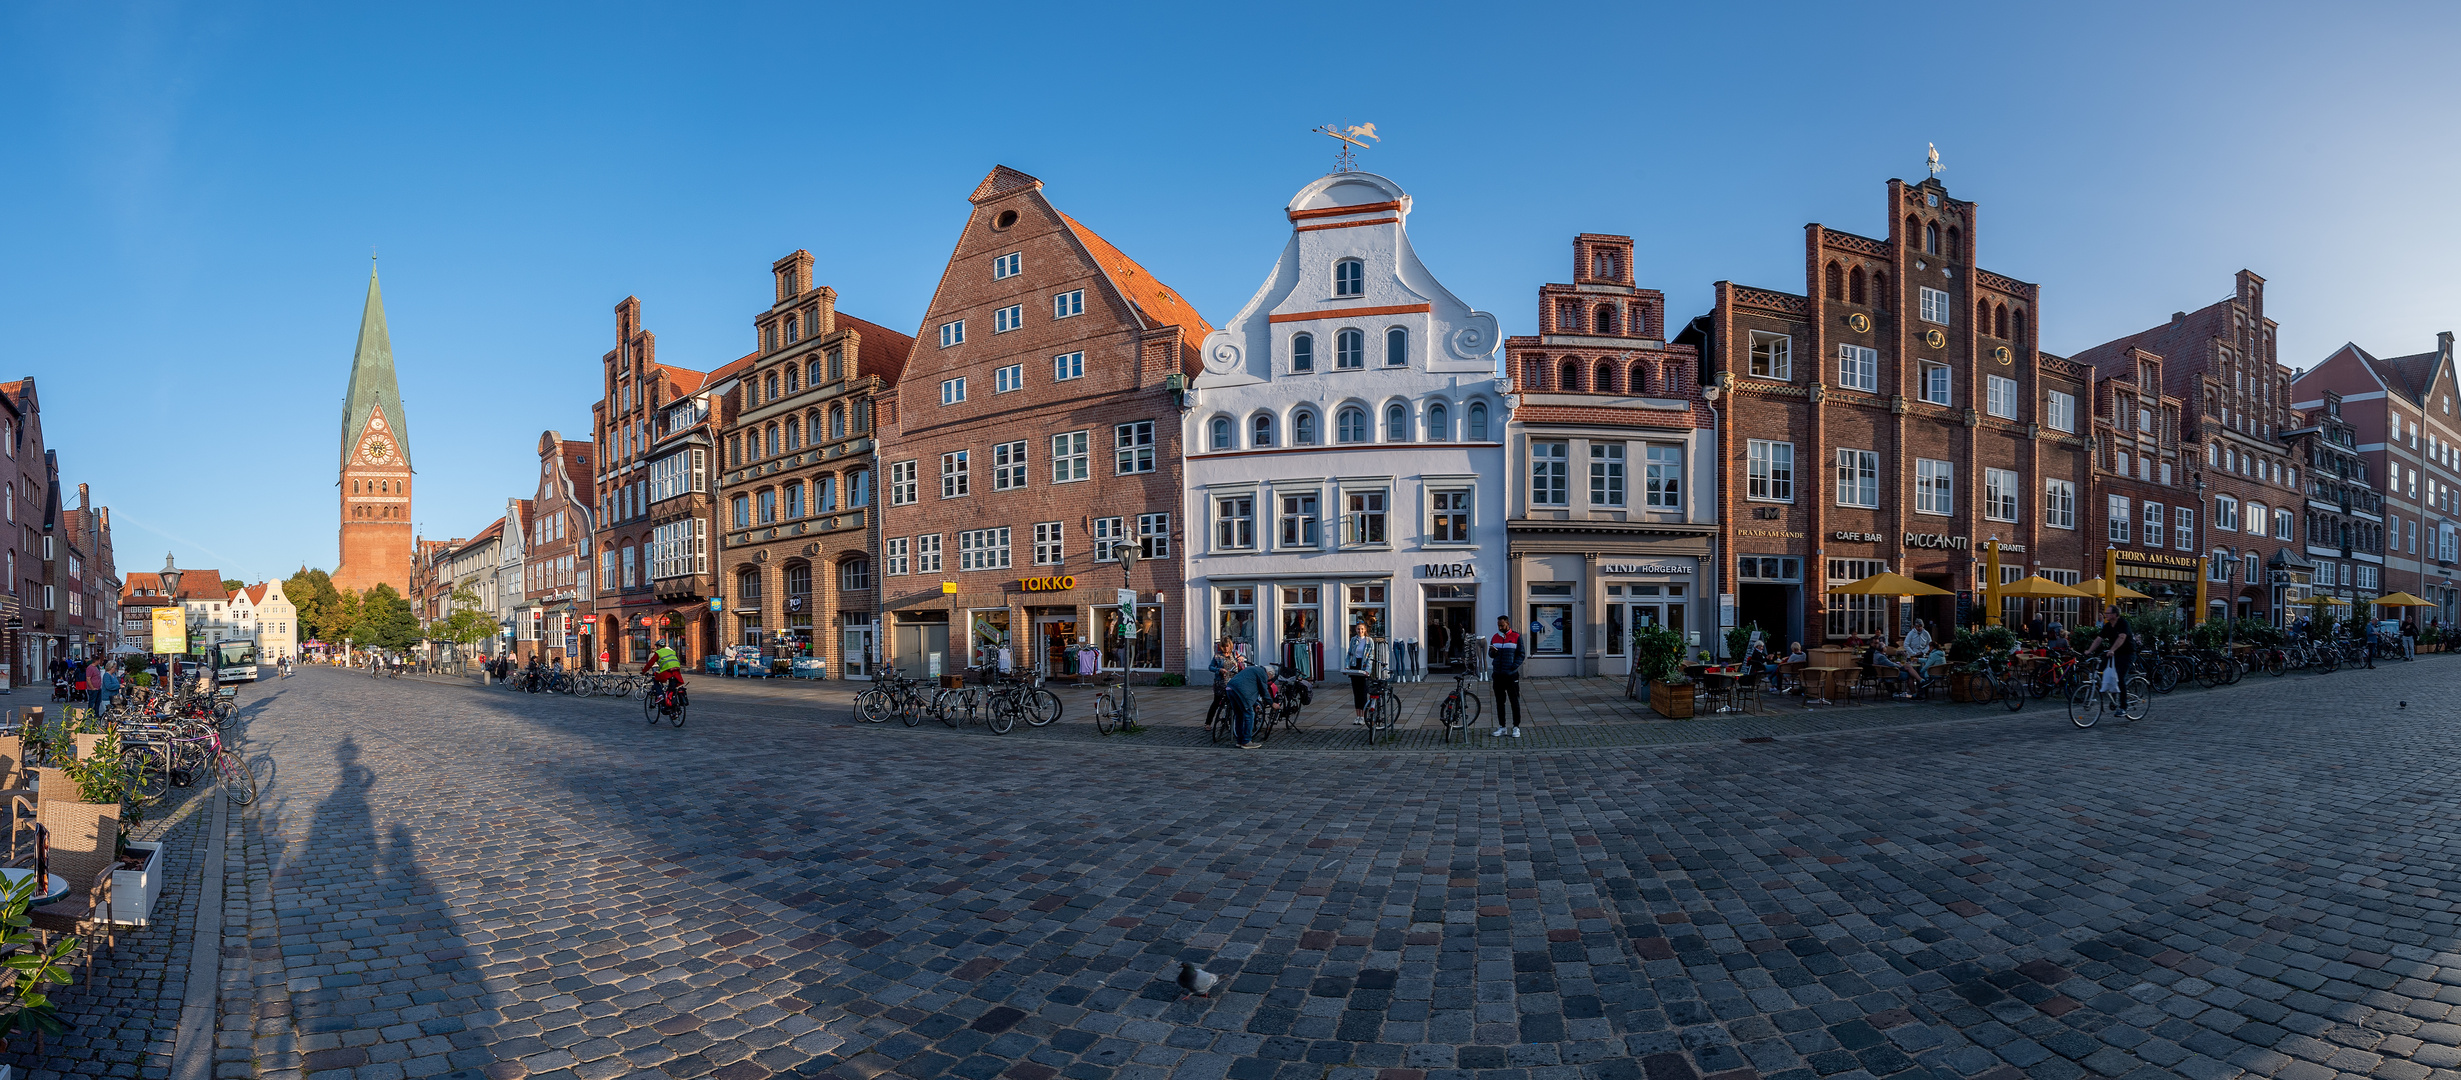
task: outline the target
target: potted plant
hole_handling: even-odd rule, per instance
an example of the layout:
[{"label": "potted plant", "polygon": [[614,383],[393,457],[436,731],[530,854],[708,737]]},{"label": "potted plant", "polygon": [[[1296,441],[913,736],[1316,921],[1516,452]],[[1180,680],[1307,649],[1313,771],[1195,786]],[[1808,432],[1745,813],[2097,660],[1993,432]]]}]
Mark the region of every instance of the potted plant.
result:
[{"label": "potted plant", "polygon": [[1690,718],[1693,714],[1693,694],[1690,679],[1682,672],[1681,661],[1685,647],[1684,637],[1672,630],[1654,625],[1636,629],[1632,634],[1633,663],[1650,685],[1650,700],[1653,711],[1670,718]]},{"label": "potted plant", "polygon": [[1981,669],[1980,663],[1986,651],[1980,634],[1969,628],[1959,628],[1950,640],[1946,650],[1948,665],[1948,685],[1951,701],[1970,702],[1974,677]]},{"label": "potted plant", "polygon": [[1745,657],[1749,651],[1752,637],[1759,629],[1756,622],[1749,622],[1742,626],[1729,629],[1725,634],[1725,642],[1727,649],[1727,656],[1730,661],[1739,661]]},{"label": "potted plant", "polygon": [[[30,1032],[38,1036],[63,1034],[74,1028],[57,1015],[56,1007],[40,989],[47,983],[65,983],[70,977],[63,961],[79,945],[76,936],[63,935],[47,949],[37,948],[28,913],[40,884],[32,874],[15,883],[0,886],[0,949],[9,953],[0,964],[6,971],[6,983],[0,983],[0,1040],[19,1032]],[[14,1070],[0,1067],[0,1080],[9,1080]]]}]

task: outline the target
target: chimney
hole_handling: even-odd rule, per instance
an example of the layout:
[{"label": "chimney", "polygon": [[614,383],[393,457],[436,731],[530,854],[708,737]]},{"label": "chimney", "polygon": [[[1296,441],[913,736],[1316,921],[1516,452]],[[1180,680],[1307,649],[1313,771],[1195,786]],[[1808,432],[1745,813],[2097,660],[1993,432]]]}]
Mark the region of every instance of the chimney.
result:
[{"label": "chimney", "polygon": [[89,492],[89,484],[81,482],[77,487],[78,495],[78,509],[82,511],[90,509]]},{"label": "chimney", "polygon": [[2187,313],[2183,311],[2175,311],[2171,319],[2174,324],[2183,322]]},{"label": "chimney", "polygon": [[2438,349],[2439,359],[2446,362],[2452,361],[2454,354],[2454,333],[2450,331],[2438,332],[2437,339],[2439,344]]}]

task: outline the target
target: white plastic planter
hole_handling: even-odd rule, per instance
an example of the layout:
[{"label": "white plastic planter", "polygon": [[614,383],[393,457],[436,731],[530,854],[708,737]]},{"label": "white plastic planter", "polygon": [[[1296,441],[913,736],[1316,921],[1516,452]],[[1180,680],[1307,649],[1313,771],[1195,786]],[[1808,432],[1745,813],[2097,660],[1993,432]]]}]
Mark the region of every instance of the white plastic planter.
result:
[{"label": "white plastic planter", "polygon": [[[151,907],[159,895],[165,878],[167,857],[158,842],[132,842],[127,845],[128,852],[146,852],[146,860],[138,870],[117,869],[113,871],[113,921],[118,925],[149,926]],[[0,1075],[0,1080],[10,1080],[4,1075]]]}]

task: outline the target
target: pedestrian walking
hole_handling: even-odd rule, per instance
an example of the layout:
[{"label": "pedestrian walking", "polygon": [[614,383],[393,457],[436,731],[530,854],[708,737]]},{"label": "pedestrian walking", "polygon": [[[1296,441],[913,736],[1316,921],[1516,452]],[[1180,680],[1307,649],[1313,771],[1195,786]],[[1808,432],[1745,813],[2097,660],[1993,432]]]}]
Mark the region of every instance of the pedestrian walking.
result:
[{"label": "pedestrian walking", "polygon": [[100,689],[98,695],[97,712],[106,704],[115,702],[121,687],[118,673],[110,664],[100,664]]},{"label": "pedestrian walking", "polygon": [[2418,635],[2418,626],[2414,616],[2406,614],[2400,628],[2400,640],[2404,661],[2415,661],[2415,651]]},{"label": "pedestrian walking", "polygon": [[1499,726],[1491,734],[1498,737],[1520,737],[1522,709],[1517,679],[1525,658],[1520,636],[1512,630],[1506,617],[1498,616],[1497,631],[1488,641],[1492,675],[1492,684]]},{"label": "pedestrian walking", "polygon": [[1370,637],[1366,622],[1354,623],[1353,632],[1345,653],[1345,673],[1349,675],[1354,695],[1354,726],[1364,725],[1368,683],[1373,657],[1374,642]]}]

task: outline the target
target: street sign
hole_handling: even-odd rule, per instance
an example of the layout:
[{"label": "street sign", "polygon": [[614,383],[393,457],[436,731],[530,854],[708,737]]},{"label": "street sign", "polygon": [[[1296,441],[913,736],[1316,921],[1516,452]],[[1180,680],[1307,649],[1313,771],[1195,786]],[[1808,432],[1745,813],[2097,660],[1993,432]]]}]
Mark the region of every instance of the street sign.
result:
[{"label": "street sign", "polygon": [[153,608],[151,622],[153,651],[158,653],[183,654],[187,651],[187,633],[184,605],[174,604]]}]

